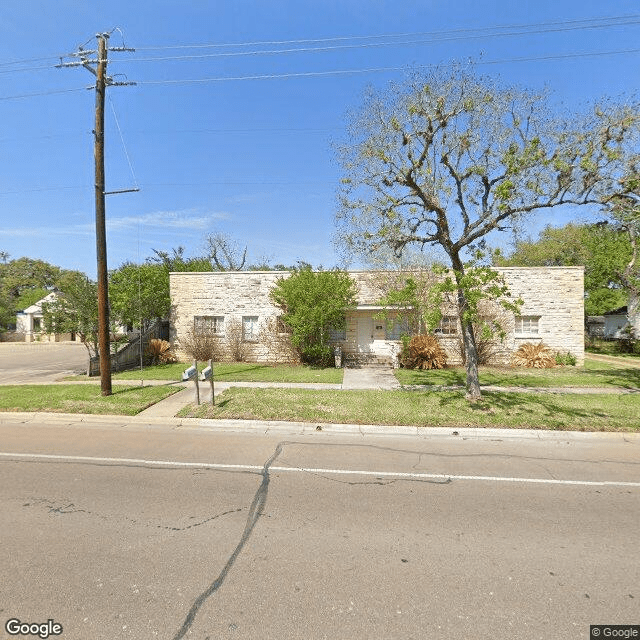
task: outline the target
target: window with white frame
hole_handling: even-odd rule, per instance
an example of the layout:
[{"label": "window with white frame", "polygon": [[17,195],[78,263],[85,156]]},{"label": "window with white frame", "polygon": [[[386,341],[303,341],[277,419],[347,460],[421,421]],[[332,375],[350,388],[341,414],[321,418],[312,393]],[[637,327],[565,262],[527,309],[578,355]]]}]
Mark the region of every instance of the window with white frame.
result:
[{"label": "window with white frame", "polygon": [[525,335],[539,335],[539,326],[540,316],[528,315],[530,316],[515,316],[515,333]]},{"label": "window with white frame", "polygon": [[443,316],[440,321],[437,327],[435,328],[434,333],[442,335],[456,335],[458,332],[458,320],[456,316]]},{"label": "window with white frame", "polygon": [[203,333],[212,333],[218,335],[224,335],[224,316],[194,316],[194,331],[196,334]]},{"label": "window with white frame", "polygon": [[248,342],[254,342],[257,340],[258,328],[258,316],[243,316],[242,319],[243,341]]}]

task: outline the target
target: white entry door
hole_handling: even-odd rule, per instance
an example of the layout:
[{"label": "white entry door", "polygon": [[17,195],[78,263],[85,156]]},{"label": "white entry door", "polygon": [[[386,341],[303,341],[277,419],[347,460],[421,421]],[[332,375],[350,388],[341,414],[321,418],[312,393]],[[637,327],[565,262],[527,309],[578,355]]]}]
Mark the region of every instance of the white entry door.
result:
[{"label": "white entry door", "polygon": [[373,338],[373,319],[369,316],[357,316],[357,347],[359,353],[370,353],[372,348]]}]

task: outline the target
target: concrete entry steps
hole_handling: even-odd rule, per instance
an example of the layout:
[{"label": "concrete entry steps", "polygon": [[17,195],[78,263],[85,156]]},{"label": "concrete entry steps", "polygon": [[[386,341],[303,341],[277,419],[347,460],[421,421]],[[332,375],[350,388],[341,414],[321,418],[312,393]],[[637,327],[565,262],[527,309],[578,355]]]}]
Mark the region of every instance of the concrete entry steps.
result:
[{"label": "concrete entry steps", "polygon": [[344,369],[343,390],[376,389],[383,389],[388,390],[399,389],[400,385],[393,373],[393,369],[389,366],[377,365],[368,365],[359,367],[348,367]]}]

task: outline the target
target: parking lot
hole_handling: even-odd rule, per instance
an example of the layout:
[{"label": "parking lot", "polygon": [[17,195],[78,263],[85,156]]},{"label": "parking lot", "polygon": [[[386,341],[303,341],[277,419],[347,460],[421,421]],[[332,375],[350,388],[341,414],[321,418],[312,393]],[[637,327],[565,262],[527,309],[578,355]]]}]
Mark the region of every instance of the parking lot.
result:
[{"label": "parking lot", "polygon": [[9,343],[0,343],[0,384],[31,383],[53,382],[63,376],[86,370],[88,359],[87,350],[82,344],[70,343]]}]

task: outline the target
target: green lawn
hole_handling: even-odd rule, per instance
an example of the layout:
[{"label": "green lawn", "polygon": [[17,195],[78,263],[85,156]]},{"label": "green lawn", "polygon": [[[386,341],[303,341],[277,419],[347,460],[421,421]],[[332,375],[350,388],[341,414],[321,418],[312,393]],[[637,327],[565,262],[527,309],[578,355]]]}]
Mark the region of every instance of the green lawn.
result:
[{"label": "green lawn", "polygon": [[[214,363],[214,375],[216,381],[278,382],[307,383],[342,383],[343,375],[343,369],[329,368],[321,369],[307,366],[269,365],[254,363]],[[181,380],[182,373],[188,365],[184,363],[177,363],[143,368],[142,373],[142,378],[148,380],[163,380],[172,381]],[[140,380],[141,372],[137,369],[114,374],[112,379],[119,380]],[[207,365],[200,363],[199,370]]]},{"label": "green lawn", "polygon": [[[480,367],[480,384],[485,385],[493,385],[509,387],[571,387],[640,388],[640,368],[627,368],[617,365],[587,359],[584,367],[560,367],[552,369],[544,369]],[[463,366],[441,370],[422,371],[403,369],[398,369],[395,373],[397,379],[403,385],[431,385],[444,386],[465,384],[466,374]]]},{"label": "green lawn", "polygon": [[275,420],[328,423],[371,424],[460,427],[534,428],[560,430],[603,431],[636,431],[640,429],[640,395],[626,394],[585,395],[487,392],[480,403],[468,403],[461,392],[400,391],[331,391],[299,389],[249,389],[236,387],[225,391],[218,399],[216,405],[186,406],[178,415],[182,417]]},{"label": "green lawn", "polygon": [[640,353],[621,353],[618,348],[619,346],[617,340],[606,340],[597,338],[595,339],[591,339],[589,343],[585,348],[586,352],[603,355],[608,355],[618,357],[634,359],[640,362]]},{"label": "green lawn", "polygon": [[134,415],[183,388],[178,386],[157,386],[151,387],[113,386],[113,395],[102,397],[99,385],[71,385],[58,384],[54,385],[24,385],[0,386],[0,411],[35,411],[70,413]]}]

